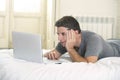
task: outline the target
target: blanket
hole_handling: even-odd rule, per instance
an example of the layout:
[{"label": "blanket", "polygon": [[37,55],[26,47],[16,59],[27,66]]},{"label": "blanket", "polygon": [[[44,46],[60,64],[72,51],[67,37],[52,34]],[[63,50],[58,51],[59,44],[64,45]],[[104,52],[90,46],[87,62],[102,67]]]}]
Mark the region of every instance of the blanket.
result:
[{"label": "blanket", "polygon": [[[112,57],[104,58],[100,60],[95,63],[76,62],[70,62],[72,61],[62,59],[62,63],[61,64],[49,63],[40,63],[30,62],[18,59],[16,59],[11,55],[12,51],[10,50],[4,50],[0,51],[0,80],[120,80],[120,58],[118,57]],[[45,59],[43,59],[47,62],[49,60]],[[64,56],[67,57],[69,56]]]}]

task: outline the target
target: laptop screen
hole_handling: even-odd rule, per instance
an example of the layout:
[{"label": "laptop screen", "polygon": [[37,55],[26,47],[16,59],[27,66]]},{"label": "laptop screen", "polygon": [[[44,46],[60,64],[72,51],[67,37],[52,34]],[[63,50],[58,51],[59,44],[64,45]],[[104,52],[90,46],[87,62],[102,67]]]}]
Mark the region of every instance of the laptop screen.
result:
[{"label": "laptop screen", "polygon": [[13,46],[13,54],[15,58],[21,59],[29,61],[42,63],[43,62],[42,55],[41,39],[40,35],[36,34],[27,33],[21,32],[14,32],[16,31],[12,32],[12,36]]}]

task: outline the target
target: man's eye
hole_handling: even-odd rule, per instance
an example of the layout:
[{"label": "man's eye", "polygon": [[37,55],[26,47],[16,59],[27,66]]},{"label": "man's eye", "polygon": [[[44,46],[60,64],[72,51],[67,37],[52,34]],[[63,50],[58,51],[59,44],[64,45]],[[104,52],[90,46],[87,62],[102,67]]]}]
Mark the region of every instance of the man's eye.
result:
[{"label": "man's eye", "polygon": [[60,35],[65,36],[65,33],[57,33],[57,35]]},{"label": "man's eye", "polygon": [[62,33],[63,37],[65,34],[66,33]]}]

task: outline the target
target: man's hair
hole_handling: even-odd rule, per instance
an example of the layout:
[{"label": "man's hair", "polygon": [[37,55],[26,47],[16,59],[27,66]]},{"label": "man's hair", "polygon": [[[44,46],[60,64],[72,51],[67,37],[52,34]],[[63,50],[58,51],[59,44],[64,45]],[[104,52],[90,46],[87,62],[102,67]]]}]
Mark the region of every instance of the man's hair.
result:
[{"label": "man's hair", "polygon": [[65,27],[69,29],[78,30],[79,33],[81,33],[81,30],[78,22],[74,17],[70,16],[65,16],[63,17],[57,21],[56,20],[55,26],[58,27],[62,27],[60,26]]}]

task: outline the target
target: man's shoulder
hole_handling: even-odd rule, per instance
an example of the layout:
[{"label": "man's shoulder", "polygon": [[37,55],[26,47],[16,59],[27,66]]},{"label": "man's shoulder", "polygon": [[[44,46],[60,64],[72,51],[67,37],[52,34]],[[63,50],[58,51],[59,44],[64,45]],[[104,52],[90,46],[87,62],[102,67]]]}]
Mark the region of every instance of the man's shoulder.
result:
[{"label": "man's shoulder", "polygon": [[98,36],[98,34],[94,32],[87,30],[82,30],[82,32],[81,32],[83,36],[88,36],[86,37],[94,35]]},{"label": "man's shoulder", "polygon": [[85,33],[86,33],[89,34],[87,33],[98,34],[92,31],[87,30],[83,30],[80,32]]},{"label": "man's shoulder", "polygon": [[98,34],[94,32],[86,30],[85,30],[83,31],[82,32],[82,38],[83,36],[84,40],[89,40],[87,41],[92,40],[103,40],[103,38]]}]

